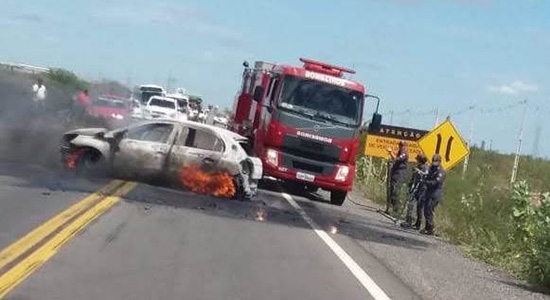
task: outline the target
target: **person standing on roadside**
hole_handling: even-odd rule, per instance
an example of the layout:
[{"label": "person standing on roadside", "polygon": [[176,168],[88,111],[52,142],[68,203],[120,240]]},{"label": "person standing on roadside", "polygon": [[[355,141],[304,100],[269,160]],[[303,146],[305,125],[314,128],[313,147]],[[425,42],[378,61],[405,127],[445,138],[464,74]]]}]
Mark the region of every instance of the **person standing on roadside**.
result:
[{"label": "person standing on roadside", "polygon": [[402,139],[399,143],[399,147],[397,153],[394,153],[392,149],[388,149],[388,152],[391,158],[392,162],[390,173],[389,198],[388,205],[386,209],[386,213],[389,213],[390,207],[391,206],[392,213],[396,218],[400,218],[400,207],[401,199],[404,195],[404,183],[407,170],[408,159],[408,155],[406,145]]},{"label": "person standing on roadside", "polygon": [[45,104],[46,92],[47,94],[46,88],[41,78],[39,78],[32,88],[33,92],[33,104],[36,112],[39,113],[43,113],[45,109]]},{"label": "person standing on roadside", "polygon": [[[404,223],[401,223],[401,227],[405,228],[409,228],[413,227],[417,230],[420,229],[423,215],[423,211],[425,192],[426,192],[425,177],[427,175],[429,168],[427,162],[427,157],[423,154],[418,154],[416,157],[417,165],[414,170],[411,181],[409,185],[409,196],[407,204],[407,208],[406,219]],[[412,225],[413,215],[413,210],[416,205],[416,221],[414,225]]]},{"label": "person standing on roadside", "polygon": [[80,118],[81,118],[85,116],[89,106],[90,106],[90,96],[87,89],[85,89],[76,96],[77,105],[76,106],[76,115]]},{"label": "person standing on roadside", "polygon": [[89,93],[87,89],[84,89],[83,91],[78,94],[77,98],[78,104],[82,107],[87,108],[89,105]]},{"label": "person standing on roadside", "polygon": [[434,235],[434,216],[435,210],[442,198],[445,176],[445,172],[441,164],[441,157],[439,154],[435,154],[432,159],[432,162],[426,177],[426,193],[424,201],[424,213],[426,221],[425,228],[420,232],[428,235]]}]

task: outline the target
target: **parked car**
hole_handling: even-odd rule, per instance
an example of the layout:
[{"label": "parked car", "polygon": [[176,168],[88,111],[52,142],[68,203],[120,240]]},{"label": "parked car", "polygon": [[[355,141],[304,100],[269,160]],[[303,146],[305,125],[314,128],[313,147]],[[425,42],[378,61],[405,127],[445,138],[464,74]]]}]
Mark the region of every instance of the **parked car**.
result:
[{"label": "parked car", "polygon": [[256,193],[258,181],[262,176],[263,170],[261,160],[255,157],[248,156],[242,146],[247,140],[243,137],[230,131],[217,127],[189,121],[161,120],[139,122],[126,127],[111,131],[100,128],[86,128],[69,131],[63,135],[61,150],[64,165],[79,172],[92,173],[101,170],[108,170],[116,174],[134,177],[159,177],[171,180],[178,177],[182,166],[193,166],[210,173],[223,172],[232,176],[236,187],[235,198],[244,199],[253,197]]},{"label": "parked car", "polygon": [[213,118],[213,124],[221,127],[226,128],[228,127],[228,118],[223,115],[218,115]]},{"label": "parked car", "polygon": [[156,96],[161,96],[161,97],[166,95],[166,92],[164,88],[157,85],[148,84],[144,85],[140,85],[133,93],[132,99],[137,100],[141,105],[145,105],[149,100],[151,97]]},{"label": "parked car", "polygon": [[179,112],[186,115],[189,120],[190,105],[189,104],[189,97],[185,95],[181,94],[167,94],[166,98],[170,98],[176,100],[178,104],[178,108]]},{"label": "parked car", "polygon": [[121,97],[110,95],[102,95],[97,98],[92,100],[87,108],[87,113],[91,116],[104,119],[111,125],[115,127],[125,124],[129,115],[131,114],[131,108],[127,99]]},{"label": "parked car", "polygon": [[145,119],[163,118],[167,118],[177,120],[187,120],[187,114],[180,111],[178,100],[171,98],[160,96],[154,96],[149,99],[147,104],[143,110],[143,115]]}]

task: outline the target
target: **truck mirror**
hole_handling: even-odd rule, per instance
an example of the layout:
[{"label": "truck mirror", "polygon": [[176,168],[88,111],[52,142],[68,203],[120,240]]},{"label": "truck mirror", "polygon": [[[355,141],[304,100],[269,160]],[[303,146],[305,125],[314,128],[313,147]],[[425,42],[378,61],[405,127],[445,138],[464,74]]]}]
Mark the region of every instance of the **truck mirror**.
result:
[{"label": "truck mirror", "polygon": [[382,115],[378,113],[374,113],[369,127],[369,131],[374,131],[379,130],[382,124]]},{"label": "truck mirror", "polygon": [[260,102],[263,96],[264,92],[264,90],[262,86],[256,86],[254,90],[253,96],[253,100],[257,102]]}]

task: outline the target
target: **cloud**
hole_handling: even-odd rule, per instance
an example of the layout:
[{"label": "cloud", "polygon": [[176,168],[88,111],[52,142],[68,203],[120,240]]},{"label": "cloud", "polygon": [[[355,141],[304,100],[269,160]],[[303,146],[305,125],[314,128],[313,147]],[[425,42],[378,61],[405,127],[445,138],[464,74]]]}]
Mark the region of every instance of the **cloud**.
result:
[{"label": "cloud", "polygon": [[28,23],[39,24],[44,22],[44,18],[41,16],[37,14],[29,13],[22,13],[24,14],[19,14],[11,16],[10,19],[11,21],[19,23]]},{"label": "cloud", "polygon": [[539,90],[538,85],[524,82],[520,81],[515,81],[510,84],[505,84],[497,86],[489,86],[487,91],[491,92],[506,95],[518,95],[524,93],[531,92],[535,92]]},{"label": "cloud", "polygon": [[[460,5],[480,6],[483,5],[491,4],[495,0],[446,0],[446,2],[452,3],[456,3]],[[392,2],[400,4],[416,4],[428,2],[428,0],[391,0]],[[382,0],[378,0],[376,1],[380,1]]]},{"label": "cloud", "polygon": [[151,3],[150,5],[144,6],[126,6],[128,5],[111,6],[108,11],[100,10],[92,13],[92,17],[103,22],[113,22],[127,24],[166,24],[187,32],[199,35],[204,35],[225,40],[240,40],[244,37],[241,33],[231,29],[226,26],[209,21],[205,13],[198,9],[182,5],[174,4],[167,4]]}]

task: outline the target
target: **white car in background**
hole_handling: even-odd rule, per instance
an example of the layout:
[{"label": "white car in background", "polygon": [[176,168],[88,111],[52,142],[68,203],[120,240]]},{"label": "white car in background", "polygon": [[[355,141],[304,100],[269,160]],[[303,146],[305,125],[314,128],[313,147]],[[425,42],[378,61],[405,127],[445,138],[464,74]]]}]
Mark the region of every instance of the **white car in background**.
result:
[{"label": "white car in background", "polygon": [[218,115],[213,118],[213,125],[218,126],[220,126],[224,128],[227,128],[228,124],[228,118],[222,115]]},{"label": "white car in background", "polygon": [[143,115],[145,119],[170,119],[175,120],[184,121],[188,119],[187,114],[180,111],[179,104],[177,100],[171,98],[160,96],[152,96],[147,103],[147,104],[143,109]]},{"label": "white car in background", "polygon": [[181,113],[186,115],[188,120],[189,118],[190,120],[190,113],[191,109],[189,103],[189,97],[185,95],[181,94],[167,94],[166,97],[169,98],[176,100],[178,103],[178,109]]}]

